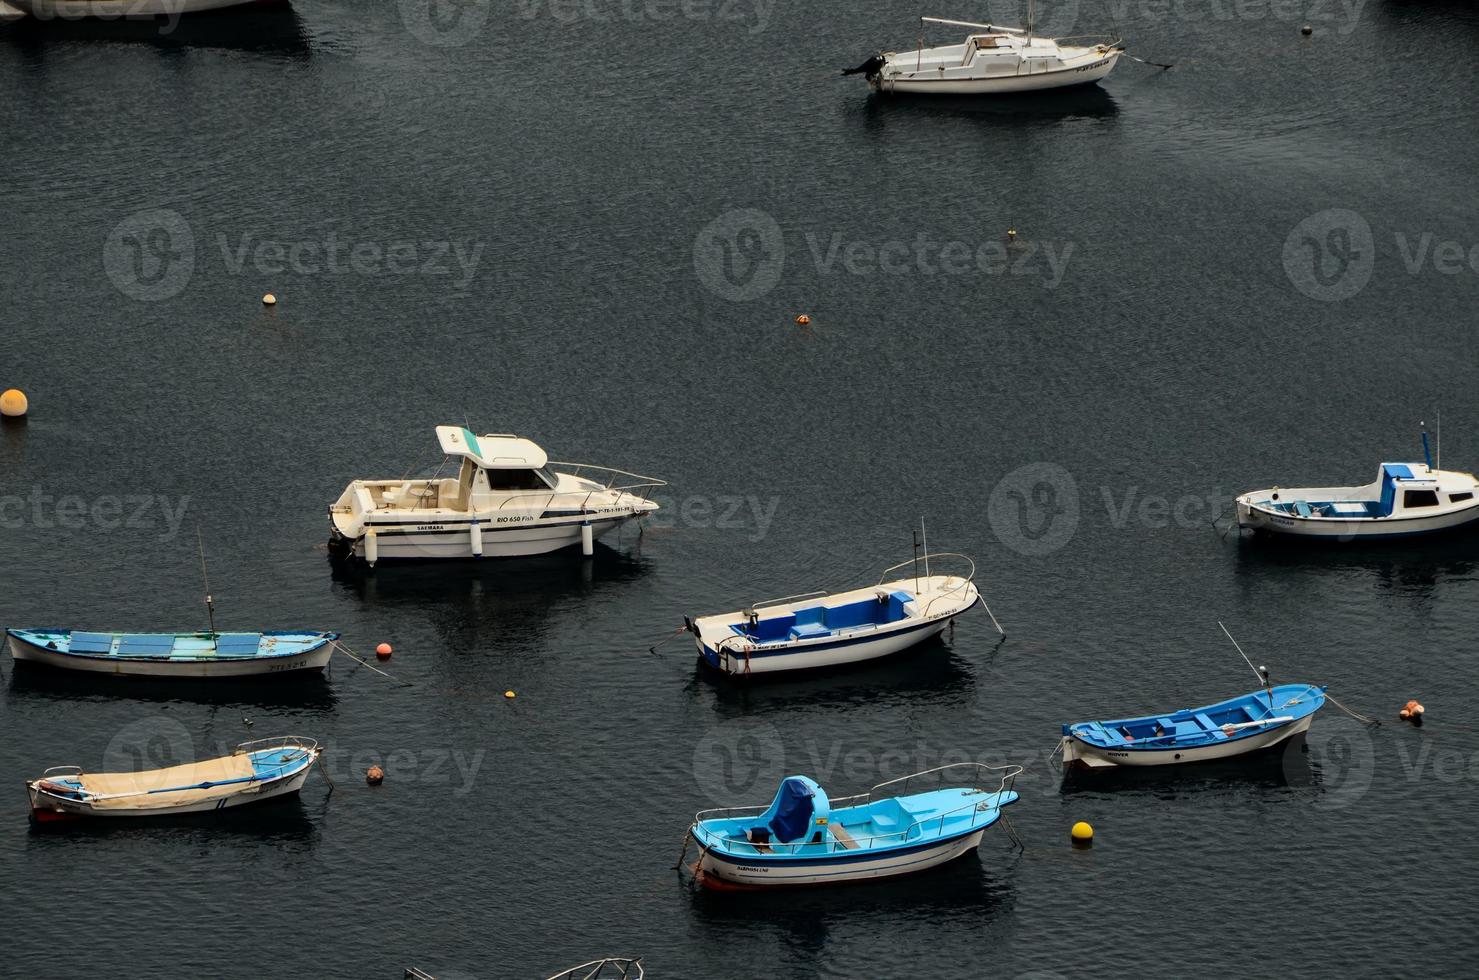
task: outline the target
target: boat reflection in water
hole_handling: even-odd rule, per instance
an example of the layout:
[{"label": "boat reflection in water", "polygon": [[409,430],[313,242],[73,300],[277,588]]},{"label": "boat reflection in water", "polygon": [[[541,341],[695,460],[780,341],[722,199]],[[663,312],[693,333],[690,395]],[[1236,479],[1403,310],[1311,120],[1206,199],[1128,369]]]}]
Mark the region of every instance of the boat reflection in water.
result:
[{"label": "boat reflection in water", "polygon": [[310,38],[303,20],[289,4],[226,9],[187,16],[152,19],[74,19],[25,17],[11,20],[0,19],[0,39],[40,57],[49,46],[59,43],[142,44],[168,50],[195,48],[240,51],[288,57],[305,57],[313,53]]}]

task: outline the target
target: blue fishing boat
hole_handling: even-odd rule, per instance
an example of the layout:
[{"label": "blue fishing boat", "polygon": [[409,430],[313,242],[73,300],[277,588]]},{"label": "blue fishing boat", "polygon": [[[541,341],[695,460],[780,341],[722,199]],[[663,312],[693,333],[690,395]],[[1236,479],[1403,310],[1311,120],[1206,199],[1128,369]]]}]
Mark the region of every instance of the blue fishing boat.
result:
[{"label": "blue fishing boat", "polygon": [[5,635],[14,660],[76,671],[160,678],[217,678],[289,674],[321,670],[328,663],[340,634],[331,632],[169,633],[105,633],[60,629],[8,629]]},{"label": "blue fishing boat", "polygon": [[699,873],[706,884],[771,887],[835,883],[913,873],[948,862],[977,848],[984,831],[1003,818],[1002,808],[1018,800],[1013,784],[1022,767],[963,763],[930,770],[880,784],[864,794],[832,801],[815,781],[802,775],[785,777],[769,806],[702,811],[695,818],[688,833],[700,848]]},{"label": "blue fishing boat", "polygon": [[1271,686],[1206,706],[1131,718],[1081,722],[1063,725],[1062,753],[1064,764],[1090,768],[1170,765],[1224,759],[1270,748],[1306,731],[1325,700],[1325,687],[1303,684]]}]

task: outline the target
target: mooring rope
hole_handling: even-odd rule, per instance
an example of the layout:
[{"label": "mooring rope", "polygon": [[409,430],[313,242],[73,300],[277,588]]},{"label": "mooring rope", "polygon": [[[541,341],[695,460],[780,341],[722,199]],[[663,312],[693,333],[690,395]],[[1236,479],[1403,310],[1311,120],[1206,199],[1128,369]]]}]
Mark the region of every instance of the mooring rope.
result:
[{"label": "mooring rope", "polygon": [[1381,725],[1381,720],[1372,718],[1360,714],[1346,707],[1326,691],[1324,697],[1333,704],[1340,710],[1354,719],[1364,724],[1375,726]]},{"label": "mooring rope", "polygon": [[379,674],[406,686],[414,686],[411,682],[398,679],[371,664],[356,656],[345,647],[341,642],[335,640],[329,642],[338,652],[342,653],[358,663]]}]

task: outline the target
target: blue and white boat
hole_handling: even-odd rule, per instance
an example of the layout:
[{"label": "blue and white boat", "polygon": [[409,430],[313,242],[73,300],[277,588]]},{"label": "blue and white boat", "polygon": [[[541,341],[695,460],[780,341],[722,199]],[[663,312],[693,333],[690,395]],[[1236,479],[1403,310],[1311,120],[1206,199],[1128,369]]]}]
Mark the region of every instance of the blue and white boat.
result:
[{"label": "blue and white boat", "polygon": [[[922,575],[889,580],[888,575],[913,564],[918,572],[919,559],[886,568],[877,585],[834,594],[818,592],[755,603],[741,611],[684,619],[705,663],[729,675],[744,675],[817,668],[869,660],[897,653],[940,634],[951,621],[981,600],[974,581],[974,563],[963,555],[946,553],[925,556]],[[963,574],[932,574],[930,562],[955,558],[968,567]]]},{"label": "blue and white boat", "polygon": [[1203,707],[1130,718],[1064,724],[1062,746],[1063,764],[1089,768],[1171,765],[1223,759],[1270,748],[1308,730],[1317,711],[1325,704],[1325,688],[1304,683],[1269,687]]},{"label": "blue and white boat", "polygon": [[1426,431],[1422,435],[1425,463],[1381,463],[1375,482],[1363,486],[1292,488],[1274,487],[1242,494],[1236,500],[1238,526],[1261,534],[1294,536],[1341,541],[1407,537],[1453,531],[1479,521],[1479,479],[1471,473],[1434,468]]},{"label": "blue and white boat", "polygon": [[157,678],[217,678],[289,674],[320,670],[328,664],[338,632],[164,633],[105,633],[58,629],[8,629],[5,635],[14,660],[76,671]]},{"label": "blue and white boat", "polygon": [[241,743],[230,756],[148,771],[121,773],[88,773],[75,766],[53,767],[27,784],[33,821],[43,822],[88,817],[119,818],[159,817],[214,811],[287,796],[299,792],[321,750],[314,739],[288,736]]},{"label": "blue and white boat", "polygon": [[1012,787],[1021,766],[993,767],[975,763],[963,763],[930,770],[880,784],[865,794],[831,801],[818,783],[804,776],[786,776],[770,806],[702,811],[695,817],[689,833],[701,850],[698,867],[705,884],[771,887],[824,884],[894,876],[921,871],[947,862],[976,849],[985,831],[1003,817],[1001,809],[1019,799]]}]

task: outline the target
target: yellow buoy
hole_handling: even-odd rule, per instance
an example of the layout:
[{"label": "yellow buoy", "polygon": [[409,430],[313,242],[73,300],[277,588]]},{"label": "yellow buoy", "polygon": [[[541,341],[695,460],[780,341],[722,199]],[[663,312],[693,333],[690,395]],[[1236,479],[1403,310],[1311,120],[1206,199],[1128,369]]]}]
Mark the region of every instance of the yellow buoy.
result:
[{"label": "yellow buoy", "polygon": [[25,394],[17,389],[9,389],[0,394],[0,414],[6,417],[17,418],[24,417],[28,411],[28,400]]},{"label": "yellow buoy", "polygon": [[516,697],[515,691],[511,690],[506,690],[504,693],[504,697],[507,699],[512,699]]},{"label": "yellow buoy", "polygon": [[1074,824],[1071,829],[1071,836],[1075,845],[1082,846],[1092,843],[1094,832],[1092,827],[1088,822],[1080,821]]},{"label": "yellow buoy", "polygon": [[268,293],[263,296],[262,300],[263,306],[273,306],[277,304],[277,299],[274,294]]}]

